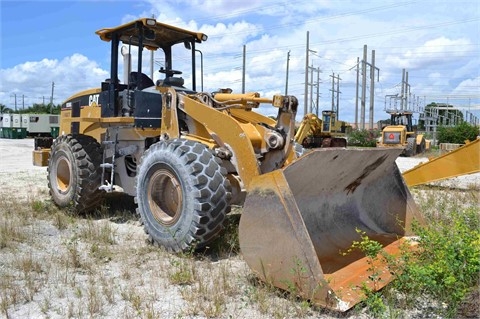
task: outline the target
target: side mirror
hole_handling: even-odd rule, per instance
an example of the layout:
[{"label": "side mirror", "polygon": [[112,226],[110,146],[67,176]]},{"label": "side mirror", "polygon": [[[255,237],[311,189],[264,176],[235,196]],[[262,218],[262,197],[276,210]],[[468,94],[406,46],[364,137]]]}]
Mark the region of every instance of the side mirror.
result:
[{"label": "side mirror", "polygon": [[191,50],[191,43],[188,41],[184,41],[184,45],[186,49]]}]

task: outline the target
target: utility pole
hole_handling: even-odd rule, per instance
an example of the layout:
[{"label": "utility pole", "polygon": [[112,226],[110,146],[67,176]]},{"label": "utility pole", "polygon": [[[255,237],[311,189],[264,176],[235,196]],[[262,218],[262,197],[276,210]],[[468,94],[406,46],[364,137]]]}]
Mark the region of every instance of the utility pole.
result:
[{"label": "utility pole", "polygon": [[54,82],[52,82],[52,89],[51,93],[50,106],[50,113],[54,112],[53,111],[53,104],[54,88]]},{"label": "utility pole", "polygon": [[22,109],[25,109],[24,97],[25,97],[23,93],[22,95]]},{"label": "utility pole", "polygon": [[[318,86],[319,82],[319,76],[318,74],[321,72],[319,68],[314,68],[313,65],[309,67],[310,73],[310,79],[308,82],[308,86],[310,86],[310,96],[308,109],[308,113],[311,113],[318,114],[318,101],[315,105],[313,98],[313,88],[314,86]],[[313,72],[317,72],[317,83],[314,82],[314,77]]]},{"label": "utility pole", "polygon": [[404,96],[405,74],[405,69],[402,69],[402,76],[401,87],[401,91],[400,97],[401,99],[400,104],[400,108],[403,112],[404,106]]},{"label": "utility pole", "polygon": [[362,81],[361,102],[361,116],[360,122],[361,120],[360,127],[361,129],[365,129],[365,107],[366,101],[365,103],[366,97],[366,70],[367,50],[367,45],[364,45],[363,55],[362,66]]},{"label": "utility pole", "polygon": [[285,92],[285,96],[289,95],[288,94],[288,85],[289,73],[289,69],[290,53],[290,49],[287,54],[287,58],[286,73],[286,77]]},{"label": "utility pole", "polygon": [[405,74],[405,105],[406,109],[409,109],[409,102],[410,88],[408,82],[408,71],[406,71]]},{"label": "utility pole", "polygon": [[358,129],[358,104],[359,82],[359,57],[357,57],[356,72],[356,90],[355,109],[355,128]]},{"label": "utility pole", "polygon": [[[313,89],[314,83],[309,83],[310,87],[310,98],[309,109],[309,113],[313,113]],[[314,72],[313,63],[312,66],[310,68],[311,76],[310,74],[310,79],[313,80],[313,70]]]},{"label": "utility pole", "polygon": [[333,74],[329,76],[332,78],[332,87],[331,92],[332,90],[331,103],[331,110],[337,114],[337,119],[339,118],[338,113],[339,115],[339,94],[342,92],[339,92],[339,82],[341,79],[338,74],[335,77],[335,73],[331,73]]},{"label": "utility pole", "polygon": [[332,91],[331,100],[331,111],[334,111],[335,109],[335,102],[334,104],[335,98],[335,73],[332,72],[332,75],[329,76],[332,77],[332,86],[331,93]]},{"label": "utility pole", "polygon": [[401,110],[407,110],[408,108],[408,95],[410,92],[410,87],[408,83],[408,71],[407,73],[405,69],[402,69],[402,75],[401,92],[400,96],[401,100]]},{"label": "utility pole", "polygon": [[309,31],[307,31],[306,40],[306,54],[305,73],[305,77],[304,104],[304,114],[305,116],[308,112],[307,110],[308,104],[308,84],[309,80],[308,78],[309,58]]},{"label": "utility pole", "polygon": [[319,91],[320,81],[320,71],[321,73],[319,66],[317,69],[317,88],[316,105],[316,111],[315,113],[318,117],[319,113],[319,99],[320,95]]},{"label": "utility pole", "polygon": [[375,71],[376,69],[378,73],[377,76],[377,81],[379,81],[379,69],[375,67],[375,50],[372,50],[372,55],[370,67],[370,76],[371,80],[370,91],[370,99],[369,120],[369,125],[370,129],[373,129],[374,113],[374,102],[375,98],[374,95],[375,75]]},{"label": "utility pole", "polygon": [[[360,125],[360,129],[365,129],[366,97],[366,82],[367,64],[370,68],[370,77],[371,81],[370,90],[369,125],[370,129],[374,128],[373,127],[374,103],[374,92],[375,70],[377,70],[377,82],[379,77],[379,69],[375,65],[375,50],[372,50],[372,63],[367,63],[367,45],[364,45],[362,65],[362,87],[361,94]],[[359,71],[359,66],[360,62],[357,56],[357,77],[356,100],[355,121],[357,124],[358,102],[358,93]]]},{"label": "utility pole", "polygon": [[337,119],[339,119],[339,95],[341,92],[339,90],[339,84],[341,79],[338,74],[337,77],[337,102],[336,100],[337,110],[336,108]]},{"label": "utility pole", "polygon": [[243,45],[243,59],[242,76],[242,93],[245,93],[245,83],[246,65],[246,45]]}]

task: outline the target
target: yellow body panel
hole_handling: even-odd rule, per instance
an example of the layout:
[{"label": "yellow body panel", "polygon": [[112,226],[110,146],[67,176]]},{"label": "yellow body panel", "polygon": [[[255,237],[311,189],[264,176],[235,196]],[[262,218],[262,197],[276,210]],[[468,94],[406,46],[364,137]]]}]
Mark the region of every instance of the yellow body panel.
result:
[{"label": "yellow body panel", "polygon": [[260,170],[258,166],[257,161],[254,155],[254,150],[248,136],[242,127],[235,119],[221,111],[215,110],[204,104],[186,97],[185,96],[184,111],[201,124],[209,131],[213,132],[220,139],[222,143],[230,145],[234,152],[233,156],[237,164],[238,173],[247,187],[250,183],[253,177],[260,175]]},{"label": "yellow body panel", "polygon": [[43,167],[48,165],[48,161],[50,153],[50,149],[41,149],[39,150],[34,150],[33,153],[33,165],[35,166],[39,166]]}]

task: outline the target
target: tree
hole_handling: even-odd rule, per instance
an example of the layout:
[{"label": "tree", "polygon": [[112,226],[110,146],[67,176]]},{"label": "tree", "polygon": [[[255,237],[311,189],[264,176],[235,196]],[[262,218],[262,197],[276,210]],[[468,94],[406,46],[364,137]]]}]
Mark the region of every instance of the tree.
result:
[{"label": "tree", "polygon": [[61,105],[54,105],[51,108],[51,104],[33,104],[33,105],[27,108],[18,111],[18,113],[25,114],[31,113],[42,114],[50,114],[48,113],[55,114],[60,114],[60,111]]},{"label": "tree", "polygon": [[12,110],[3,104],[0,103],[0,114],[9,113],[13,112],[12,111]]},{"label": "tree", "polygon": [[465,122],[463,122],[458,125],[454,126],[440,126],[438,129],[438,143],[448,143],[463,144],[467,140],[474,141],[480,133],[479,131],[479,127],[473,126]]}]

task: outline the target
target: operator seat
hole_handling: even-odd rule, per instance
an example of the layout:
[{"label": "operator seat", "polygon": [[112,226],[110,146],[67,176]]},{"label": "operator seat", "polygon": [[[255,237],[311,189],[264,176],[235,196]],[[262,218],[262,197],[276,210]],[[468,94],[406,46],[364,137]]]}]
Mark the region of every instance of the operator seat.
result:
[{"label": "operator seat", "polygon": [[170,77],[166,77],[163,82],[163,85],[168,86],[170,86],[183,87],[184,83],[184,79],[182,77],[178,77],[168,76]]},{"label": "operator seat", "polygon": [[131,72],[129,76],[129,86],[133,89],[143,90],[144,89],[155,85],[152,79],[149,78],[146,74],[137,72]]}]

